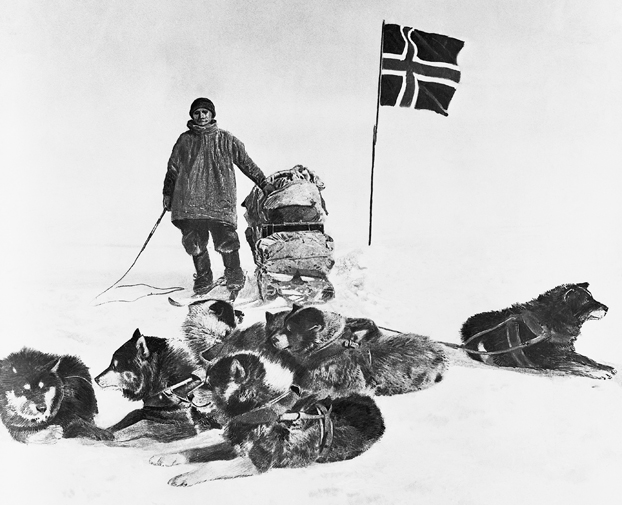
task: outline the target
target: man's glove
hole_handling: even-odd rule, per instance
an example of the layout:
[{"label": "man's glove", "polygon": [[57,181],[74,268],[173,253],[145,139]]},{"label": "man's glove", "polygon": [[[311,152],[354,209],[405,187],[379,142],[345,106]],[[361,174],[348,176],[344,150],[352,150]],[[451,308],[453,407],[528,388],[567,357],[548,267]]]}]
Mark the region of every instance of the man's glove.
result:
[{"label": "man's glove", "polygon": [[172,198],[173,197],[164,195],[163,198],[163,208],[167,211],[171,211],[172,199]]},{"label": "man's glove", "polygon": [[264,184],[262,188],[261,188],[263,192],[265,197],[269,196],[269,195],[275,191],[275,187],[270,183],[265,183],[267,184]]}]

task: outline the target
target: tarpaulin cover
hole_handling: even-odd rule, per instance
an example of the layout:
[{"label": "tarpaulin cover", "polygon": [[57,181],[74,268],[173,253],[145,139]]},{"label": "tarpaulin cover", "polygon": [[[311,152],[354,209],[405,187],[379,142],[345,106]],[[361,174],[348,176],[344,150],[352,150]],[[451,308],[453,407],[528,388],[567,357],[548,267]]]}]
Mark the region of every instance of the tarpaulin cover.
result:
[{"label": "tarpaulin cover", "polygon": [[257,265],[263,266],[267,271],[294,275],[297,271],[304,275],[327,275],[334,264],[333,255],[334,243],[331,237],[318,231],[298,231],[294,232],[278,232],[259,240],[256,245],[256,253],[255,260]]},{"label": "tarpaulin cover", "polygon": [[324,183],[312,171],[301,165],[297,165],[291,169],[274,173],[266,178],[275,187],[275,191],[267,197],[264,196],[263,191],[256,187],[251,191],[242,204],[246,209],[245,217],[250,227],[265,224],[308,222],[323,222],[327,213],[324,200],[319,192],[324,188]]}]

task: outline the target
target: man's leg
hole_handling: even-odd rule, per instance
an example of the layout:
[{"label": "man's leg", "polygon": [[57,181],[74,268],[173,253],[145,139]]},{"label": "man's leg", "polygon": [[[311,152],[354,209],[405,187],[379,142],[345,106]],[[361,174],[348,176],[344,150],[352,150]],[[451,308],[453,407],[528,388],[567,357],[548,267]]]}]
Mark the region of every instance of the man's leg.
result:
[{"label": "man's leg", "polygon": [[241,267],[239,255],[240,241],[236,230],[232,225],[220,222],[212,221],[209,226],[211,231],[215,250],[219,252],[222,256],[225,269],[224,275],[228,289],[238,291],[244,286],[245,280],[245,274]]},{"label": "man's leg", "polygon": [[211,268],[211,263],[207,246],[209,239],[209,226],[205,220],[181,220],[174,223],[182,232],[182,243],[187,253],[192,256],[196,272],[194,276],[194,284],[193,288],[196,293],[208,287],[213,283],[213,276]]}]

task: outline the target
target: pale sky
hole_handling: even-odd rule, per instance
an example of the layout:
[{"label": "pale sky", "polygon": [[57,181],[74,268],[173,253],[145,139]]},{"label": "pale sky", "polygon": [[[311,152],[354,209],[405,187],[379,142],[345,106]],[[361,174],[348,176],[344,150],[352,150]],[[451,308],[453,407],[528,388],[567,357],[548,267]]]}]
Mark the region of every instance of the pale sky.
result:
[{"label": "pale sky", "polygon": [[[15,254],[16,243],[46,243],[51,249],[62,243],[141,244],[161,210],[161,188],[170,151],[179,134],[184,132],[191,100],[204,95],[215,101],[219,125],[243,140],[251,157],[267,174],[303,163],[325,180],[330,229],[336,241],[364,245],[367,239],[372,130],[375,114],[381,25],[383,20],[465,40],[458,62],[463,75],[446,118],[431,112],[381,107],[376,160],[374,240],[387,241],[403,235],[494,234],[497,230],[539,227],[560,230],[598,230],[612,234],[610,246],[619,247],[622,140],[622,4],[617,0],[550,1],[526,0],[368,1],[102,1],[3,2],[0,19],[1,119],[4,202],[1,220],[4,247]],[[240,172],[238,180],[240,202],[250,189],[250,183]],[[164,232],[175,245],[179,238],[170,223]],[[240,232],[246,226],[240,211]]]}]

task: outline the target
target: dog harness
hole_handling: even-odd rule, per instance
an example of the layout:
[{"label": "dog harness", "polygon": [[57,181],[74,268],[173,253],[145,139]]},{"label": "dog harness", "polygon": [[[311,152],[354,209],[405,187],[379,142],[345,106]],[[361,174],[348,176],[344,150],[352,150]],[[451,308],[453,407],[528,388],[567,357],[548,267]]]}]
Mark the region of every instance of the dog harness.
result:
[{"label": "dog harness", "polygon": [[[177,407],[181,404],[198,408],[204,408],[210,405],[211,401],[203,405],[196,404],[192,399],[192,393],[203,386],[205,381],[199,377],[191,373],[191,376],[177,383],[170,386],[151,396],[150,398],[155,398],[162,395],[174,403],[173,408]],[[177,393],[176,390],[190,383],[192,387],[183,395]]]},{"label": "dog harness", "polygon": [[328,407],[319,402],[312,406],[316,413],[311,413],[303,411],[289,411],[277,416],[272,407],[289,397],[297,398],[301,396],[302,390],[300,387],[294,384],[286,391],[269,401],[261,407],[235,417],[237,421],[249,425],[257,425],[279,423],[291,423],[301,420],[317,420],[320,428],[320,438],[318,446],[319,451],[318,458],[324,456],[331,448],[334,436],[334,424],[331,416],[332,410],[332,405]]},{"label": "dog harness", "polygon": [[[536,316],[530,311],[525,311],[517,315],[512,316],[495,326],[477,333],[464,342],[460,347],[464,349],[467,353],[472,354],[488,356],[509,353],[519,367],[533,368],[537,368],[531,360],[524,354],[523,349],[552,338],[554,332],[540,324]],[[495,351],[481,351],[467,348],[467,345],[479,339],[482,340],[487,335],[505,326],[506,328],[506,341],[509,348]],[[535,336],[535,337],[524,342],[520,339],[520,322],[524,323]]]},{"label": "dog harness", "polygon": [[346,352],[357,353],[360,358],[358,361],[361,366],[361,371],[367,384],[373,386],[377,385],[377,382],[373,375],[372,368],[372,358],[370,349],[358,342],[358,338],[347,326],[343,331],[339,332],[330,340],[320,347],[312,351],[303,359],[301,363],[304,369],[314,368],[323,363],[328,359]]},{"label": "dog harness", "polygon": [[331,417],[332,405],[328,408],[320,403],[318,403],[314,406],[317,414],[311,414],[304,412],[286,412],[279,417],[279,422],[294,422],[301,419],[308,420],[318,420],[320,428],[320,437],[318,458],[324,456],[331,448],[334,436],[334,424]]}]

